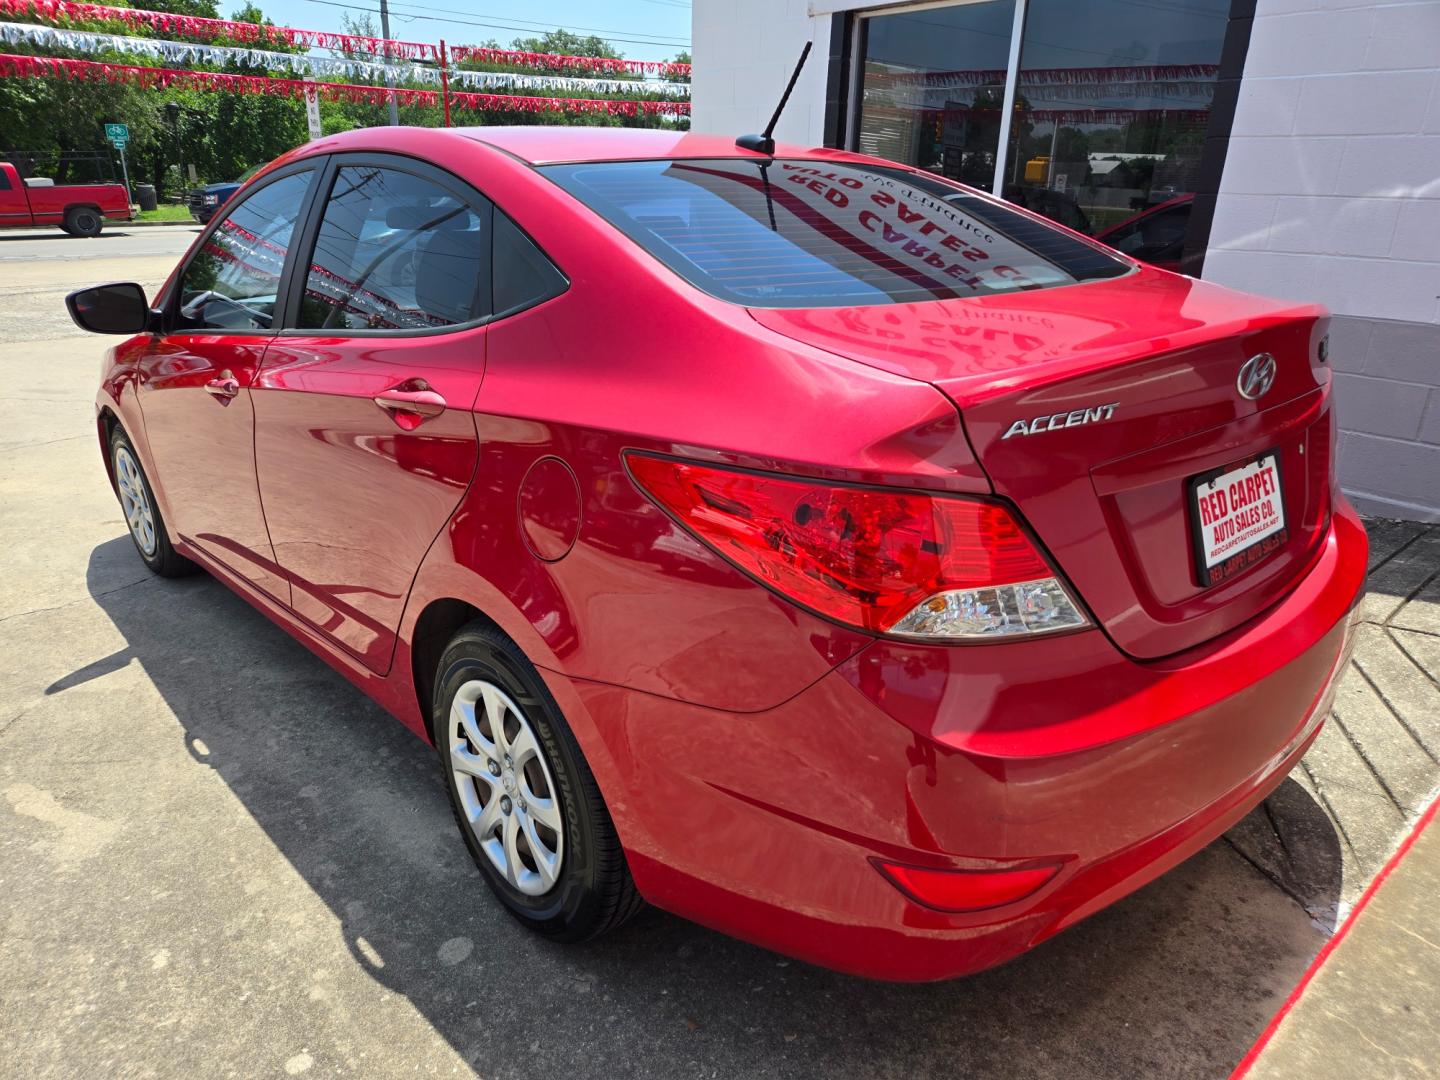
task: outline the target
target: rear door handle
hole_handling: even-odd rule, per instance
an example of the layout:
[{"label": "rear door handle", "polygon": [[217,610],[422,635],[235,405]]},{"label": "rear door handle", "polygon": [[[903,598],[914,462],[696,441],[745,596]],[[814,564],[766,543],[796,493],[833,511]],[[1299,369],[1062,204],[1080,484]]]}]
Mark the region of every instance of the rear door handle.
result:
[{"label": "rear door handle", "polygon": [[424,420],[440,416],[448,406],[442,395],[430,389],[411,390],[391,389],[382,392],[374,397],[375,404],[390,413],[397,424],[403,427],[412,428]]},{"label": "rear door handle", "polygon": [[209,380],[204,387],[205,391],[217,399],[222,404],[227,404],[238,395],[240,388],[238,380],[228,371],[223,371],[219,377]]}]

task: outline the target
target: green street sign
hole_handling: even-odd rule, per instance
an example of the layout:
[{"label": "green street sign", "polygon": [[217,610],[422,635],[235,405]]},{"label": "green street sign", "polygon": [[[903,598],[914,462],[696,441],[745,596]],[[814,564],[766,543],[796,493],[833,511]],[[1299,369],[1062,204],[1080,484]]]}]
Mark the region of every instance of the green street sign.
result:
[{"label": "green street sign", "polygon": [[125,150],[127,143],[127,139],[114,139],[112,142],[115,148],[121,151]]},{"label": "green street sign", "polygon": [[107,138],[118,145],[128,141],[129,134],[128,129],[128,125],[123,123],[105,123],[105,134]]}]

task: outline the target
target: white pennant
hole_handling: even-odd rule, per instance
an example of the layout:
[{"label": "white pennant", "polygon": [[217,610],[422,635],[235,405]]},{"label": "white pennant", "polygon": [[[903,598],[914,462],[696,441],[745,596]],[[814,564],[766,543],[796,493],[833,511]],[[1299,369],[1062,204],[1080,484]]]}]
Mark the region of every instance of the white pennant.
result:
[{"label": "white pennant", "polygon": [[[318,57],[305,54],[278,53],[266,50],[122,36],[28,24],[0,22],[0,40],[10,44],[21,42],[92,54],[113,51],[143,55],[176,64],[199,63],[222,64],[228,61],[291,71],[302,68],[311,74],[383,80],[387,69],[398,80],[439,85],[440,69],[408,62],[377,63],[350,57]],[[465,86],[486,89],[520,88],[540,90],[620,93],[637,91],[679,98],[689,98],[690,84],[650,80],[612,80],[502,72],[484,72],[450,69],[450,79]]]}]

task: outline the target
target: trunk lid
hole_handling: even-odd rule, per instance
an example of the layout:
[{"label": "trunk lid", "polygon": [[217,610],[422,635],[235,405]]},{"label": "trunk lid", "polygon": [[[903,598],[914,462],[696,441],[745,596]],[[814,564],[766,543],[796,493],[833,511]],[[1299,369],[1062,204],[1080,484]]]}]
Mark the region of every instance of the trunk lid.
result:
[{"label": "trunk lid", "polygon": [[[941,388],[959,407],[972,446],[998,494],[1015,503],[1091,611],[1120,648],[1138,658],[1158,658],[1195,646],[1242,623],[1281,598],[1312,563],[1330,516],[1332,439],[1328,365],[1317,356],[1328,322],[1324,308],[1269,300],[1143,267],[1123,279],[971,299],[857,308],[751,309],[753,318],[778,333]],[[1269,540],[1267,555],[1208,586],[1197,546],[1208,524],[1191,496],[1191,480],[1272,454],[1278,470],[1286,533]],[[1254,401],[1242,396],[1236,383],[1246,360],[1264,352],[1276,359],[1273,384]]]}]

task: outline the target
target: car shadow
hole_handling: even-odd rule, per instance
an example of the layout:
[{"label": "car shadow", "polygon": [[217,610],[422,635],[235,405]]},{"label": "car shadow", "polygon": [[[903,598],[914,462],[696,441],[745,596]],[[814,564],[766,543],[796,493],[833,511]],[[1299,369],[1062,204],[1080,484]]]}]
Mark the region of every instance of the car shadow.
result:
[{"label": "car shadow", "polygon": [[[599,943],[567,948],[540,941],[519,928],[489,897],[453,824],[432,751],[244,601],[204,576],[124,589],[126,537],[96,547],[89,564],[88,590],[124,638],[124,649],[58,679],[51,693],[138,661],[173,712],[191,757],[216,773],[339,922],[356,967],[410,1002],[443,1039],[485,1076],[835,1076],[1180,1077],[1225,1076],[1238,1061],[1324,940],[1302,907],[1274,885],[1262,860],[1223,839],[1133,896],[1003,967],[965,980],[918,986],[867,982],[796,963],[652,909]],[[1293,849],[1310,899],[1322,904],[1339,893],[1338,869],[1302,788],[1287,781],[1285,816],[1304,818],[1313,842]]]}]

